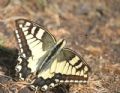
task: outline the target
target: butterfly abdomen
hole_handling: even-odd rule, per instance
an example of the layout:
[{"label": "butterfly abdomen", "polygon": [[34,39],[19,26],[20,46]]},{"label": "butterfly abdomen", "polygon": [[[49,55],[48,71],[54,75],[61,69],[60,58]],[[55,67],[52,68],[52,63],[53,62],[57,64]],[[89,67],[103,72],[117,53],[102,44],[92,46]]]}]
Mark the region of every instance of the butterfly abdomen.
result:
[{"label": "butterfly abdomen", "polygon": [[[59,40],[53,47],[52,49],[48,50],[47,54],[48,54],[45,59],[44,59],[42,63],[38,64],[37,73],[39,74],[41,72],[49,65],[52,65],[50,63],[54,61],[55,60],[57,56],[63,48],[65,45],[65,41],[63,40]],[[38,72],[39,72],[39,73],[38,73]]]}]

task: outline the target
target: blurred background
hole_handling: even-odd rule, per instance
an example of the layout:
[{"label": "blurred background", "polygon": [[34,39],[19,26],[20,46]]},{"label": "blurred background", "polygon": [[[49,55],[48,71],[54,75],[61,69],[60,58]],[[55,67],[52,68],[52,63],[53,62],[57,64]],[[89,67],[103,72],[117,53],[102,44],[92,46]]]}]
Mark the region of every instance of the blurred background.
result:
[{"label": "blurred background", "polygon": [[[16,59],[15,55],[18,53],[14,53],[10,52],[13,50],[16,51],[17,47],[18,47],[15,38],[14,33],[13,33],[16,28],[15,25],[15,20],[19,18],[25,18],[35,22],[41,25],[42,25],[50,31],[56,38],[58,41],[60,38],[64,38],[67,42],[66,48],[67,47],[68,47],[72,49],[82,56],[86,61],[89,65],[91,67],[92,71],[89,76],[89,80],[87,85],[82,85],[74,84],[70,85],[69,93],[120,93],[120,0],[0,0],[0,65],[4,63],[5,62],[12,63],[14,59]],[[4,70],[0,66],[0,71]],[[12,55],[10,54],[8,53],[12,53]],[[3,72],[6,71],[5,69]]]}]

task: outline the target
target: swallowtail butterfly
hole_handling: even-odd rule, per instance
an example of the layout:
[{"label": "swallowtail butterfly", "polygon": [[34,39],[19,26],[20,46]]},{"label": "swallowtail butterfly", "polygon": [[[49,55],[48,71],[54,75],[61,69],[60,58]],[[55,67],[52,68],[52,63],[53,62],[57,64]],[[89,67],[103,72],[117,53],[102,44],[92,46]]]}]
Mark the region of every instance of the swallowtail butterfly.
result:
[{"label": "swallowtail butterfly", "polygon": [[16,21],[16,27],[15,34],[19,47],[19,53],[18,62],[15,68],[17,74],[20,79],[28,82],[38,90],[41,89],[39,90],[45,91],[54,87],[62,83],[86,83],[88,79],[88,73],[90,70],[89,66],[87,64],[84,60],[83,58],[73,51],[67,48],[64,48],[64,47],[66,43],[64,39],[57,41],[56,40],[52,34],[39,25],[31,21],[24,19],[19,19],[17,20]]}]

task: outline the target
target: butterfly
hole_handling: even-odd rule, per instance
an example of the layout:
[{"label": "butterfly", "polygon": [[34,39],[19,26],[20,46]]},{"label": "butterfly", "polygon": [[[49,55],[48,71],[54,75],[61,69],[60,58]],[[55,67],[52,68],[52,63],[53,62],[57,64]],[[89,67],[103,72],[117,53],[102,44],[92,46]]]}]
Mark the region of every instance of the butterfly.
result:
[{"label": "butterfly", "polygon": [[34,87],[38,90],[45,91],[49,89],[53,88],[58,85],[62,83],[86,83],[88,79],[88,73],[90,72],[90,68],[83,58],[75,52],[72,50],[68,48],[65,48],[66,41],[63,39],[61,39],[57,41],[56,40],[54,36],[44,28],[36,23],[28,20],[26,19],[18,19],[14,22],[16,22],[16,26],[15,35],[19,48],[19,55],[17,60],[18,60],[17,64],[15,68],[17,74],[19,78],[20,79],[28,82]]}]

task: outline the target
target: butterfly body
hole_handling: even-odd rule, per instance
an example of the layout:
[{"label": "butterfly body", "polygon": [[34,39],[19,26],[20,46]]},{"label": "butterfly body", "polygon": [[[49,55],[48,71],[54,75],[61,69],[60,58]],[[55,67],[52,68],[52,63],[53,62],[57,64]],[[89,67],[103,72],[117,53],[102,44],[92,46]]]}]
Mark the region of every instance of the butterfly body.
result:
[{"label": "butterfly body", "polygon": [[84,59],[73,51],[67,48],[64,48],[65,44],[66,44],[65,40],[60,40],[57,42],[53,35],[52,35],[42,27],[35,23],[25,19],[19,19],[17,20],[16,21],[16,25],[17,29],[15,30],[15,34],[19,47],[19,52],[18,63],[16,66],[16,71],[20,79],[25,80],[31,83],[31,85],[37,88],[38,89],[45,91],[56,86],[57,85],[63,83],[86,83],[88,79],[88,73],[90,70],[89,66],[85,63]]}]

